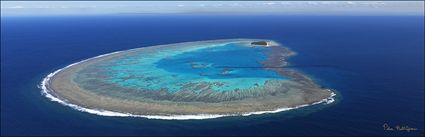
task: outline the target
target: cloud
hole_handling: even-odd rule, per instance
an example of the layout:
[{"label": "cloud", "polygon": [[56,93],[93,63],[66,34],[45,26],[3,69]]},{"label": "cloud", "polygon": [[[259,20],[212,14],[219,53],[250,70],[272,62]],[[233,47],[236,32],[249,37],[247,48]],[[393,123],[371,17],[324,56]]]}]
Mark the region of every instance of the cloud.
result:
[{"label": "cloud", "polygon": [[266,5],[275,5],[277,3],[273,2],[269,2],[265,3],[262,4]]},{"label": "cloud", "polygon": [[12,7],[7,7],[5,8],[16,9],[21,9],[25,7],[21,6],[10,6]]}]

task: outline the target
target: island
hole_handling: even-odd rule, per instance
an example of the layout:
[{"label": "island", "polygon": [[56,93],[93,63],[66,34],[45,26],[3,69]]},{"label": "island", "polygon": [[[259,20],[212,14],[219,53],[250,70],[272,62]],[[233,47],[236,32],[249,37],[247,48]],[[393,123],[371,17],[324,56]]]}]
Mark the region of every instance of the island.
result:
[{"label": "island", "polygon": [[265,41],[255,41],[250,43],[252,44],[250,45],[256,45],[269,46],[270,45],[269,42]]},{"label": "island", "polygon": [[165,119],[195,119],[212,118],[224,116],[242,116],[254,114],[271,113],[322,103],[331,102],[335,94],[330,90],[322,88],[311,79],[296,70],[287,67],[287,59],[296,53],[272,40],[248,39],[225,39],[223,40],[215,40],[187,42],[138,48],[106,54],[84,60],[67,66],[48,75],[42,82],[43,94],[53,100],[81,111],[102,115],[117,116],[130,116]]}]

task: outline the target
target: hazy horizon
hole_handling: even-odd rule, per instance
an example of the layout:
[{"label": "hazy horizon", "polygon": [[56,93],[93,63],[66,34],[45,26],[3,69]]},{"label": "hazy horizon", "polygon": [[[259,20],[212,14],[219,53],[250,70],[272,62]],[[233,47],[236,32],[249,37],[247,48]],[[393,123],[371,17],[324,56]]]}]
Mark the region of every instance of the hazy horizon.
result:
[{"label": "hazy horizon", "polygon": [[424,15],[424,1],[122,1],[124,2],[116,1],[1,1],[1,16],[23,16],[46,15],[92,15],[125,14],[271,14],[294,15]]}]

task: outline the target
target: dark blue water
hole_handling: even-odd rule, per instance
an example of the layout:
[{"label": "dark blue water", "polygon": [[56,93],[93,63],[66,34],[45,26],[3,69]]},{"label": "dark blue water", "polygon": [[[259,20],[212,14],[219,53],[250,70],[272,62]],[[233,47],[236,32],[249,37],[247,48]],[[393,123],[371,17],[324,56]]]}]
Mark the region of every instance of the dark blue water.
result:
[{"label": "dark blue water", "polygon": [[[170,16],[120,16],[52,17],[1,17],[1,135],[252,135],[424,135],[424,16],[373,16],[363,17],[359,16],[343,17],[321,16],[199,16],[168,15]],[[140,118],[103,117],[76,111],[72,109],[50,101],[41,95],[37,86],[44,76],[71,63],[94,56],[115,51],[146,46],[179,42],[215,39],[225,38],[249,38],[272,39],[280,42],[298,53],[290,62],[293,67],[312,77],[319,83],[325,87],[336,89],[338,93],[337,101],[330,105],[320,105],[281,113],[244,117],[232,117],[204,120],[175,121],[151,120]],[[410,132],[396,131],[384,131],[381,126],[386,123],[392,126],[400,125],[417,128],[419,130]]]}]

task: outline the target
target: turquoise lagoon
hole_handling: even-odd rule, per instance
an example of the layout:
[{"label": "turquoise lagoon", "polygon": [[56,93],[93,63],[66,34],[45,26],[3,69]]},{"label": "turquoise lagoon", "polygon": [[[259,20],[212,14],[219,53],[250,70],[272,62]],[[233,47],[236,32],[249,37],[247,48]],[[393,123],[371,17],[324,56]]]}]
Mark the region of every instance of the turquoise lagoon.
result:
[{"label": "turquoise lagoon", "polygon": [[151,50],[154,52],[137,52],[109,62],[101,67],[102,71],[107,76],[106,83],[117,85],[121,87],[130,88],[136,90],[165,90],[172,93],[184,90],[189,90],[195,92],[201,92],[204,90],[211,90],[215,92],[221,92],[236,91],[242,89],[247,89],[255,87],[263,86],[267,80],[284,80],[288,78],[282,76],[271,70],[264,69],[262,62],[267,59],[267,55],[270,49],[262,46],[250,46],[243,42],[234,42],[230,43],[220,43],[195,45],[186,45],[179,48],[162,48]]}]

